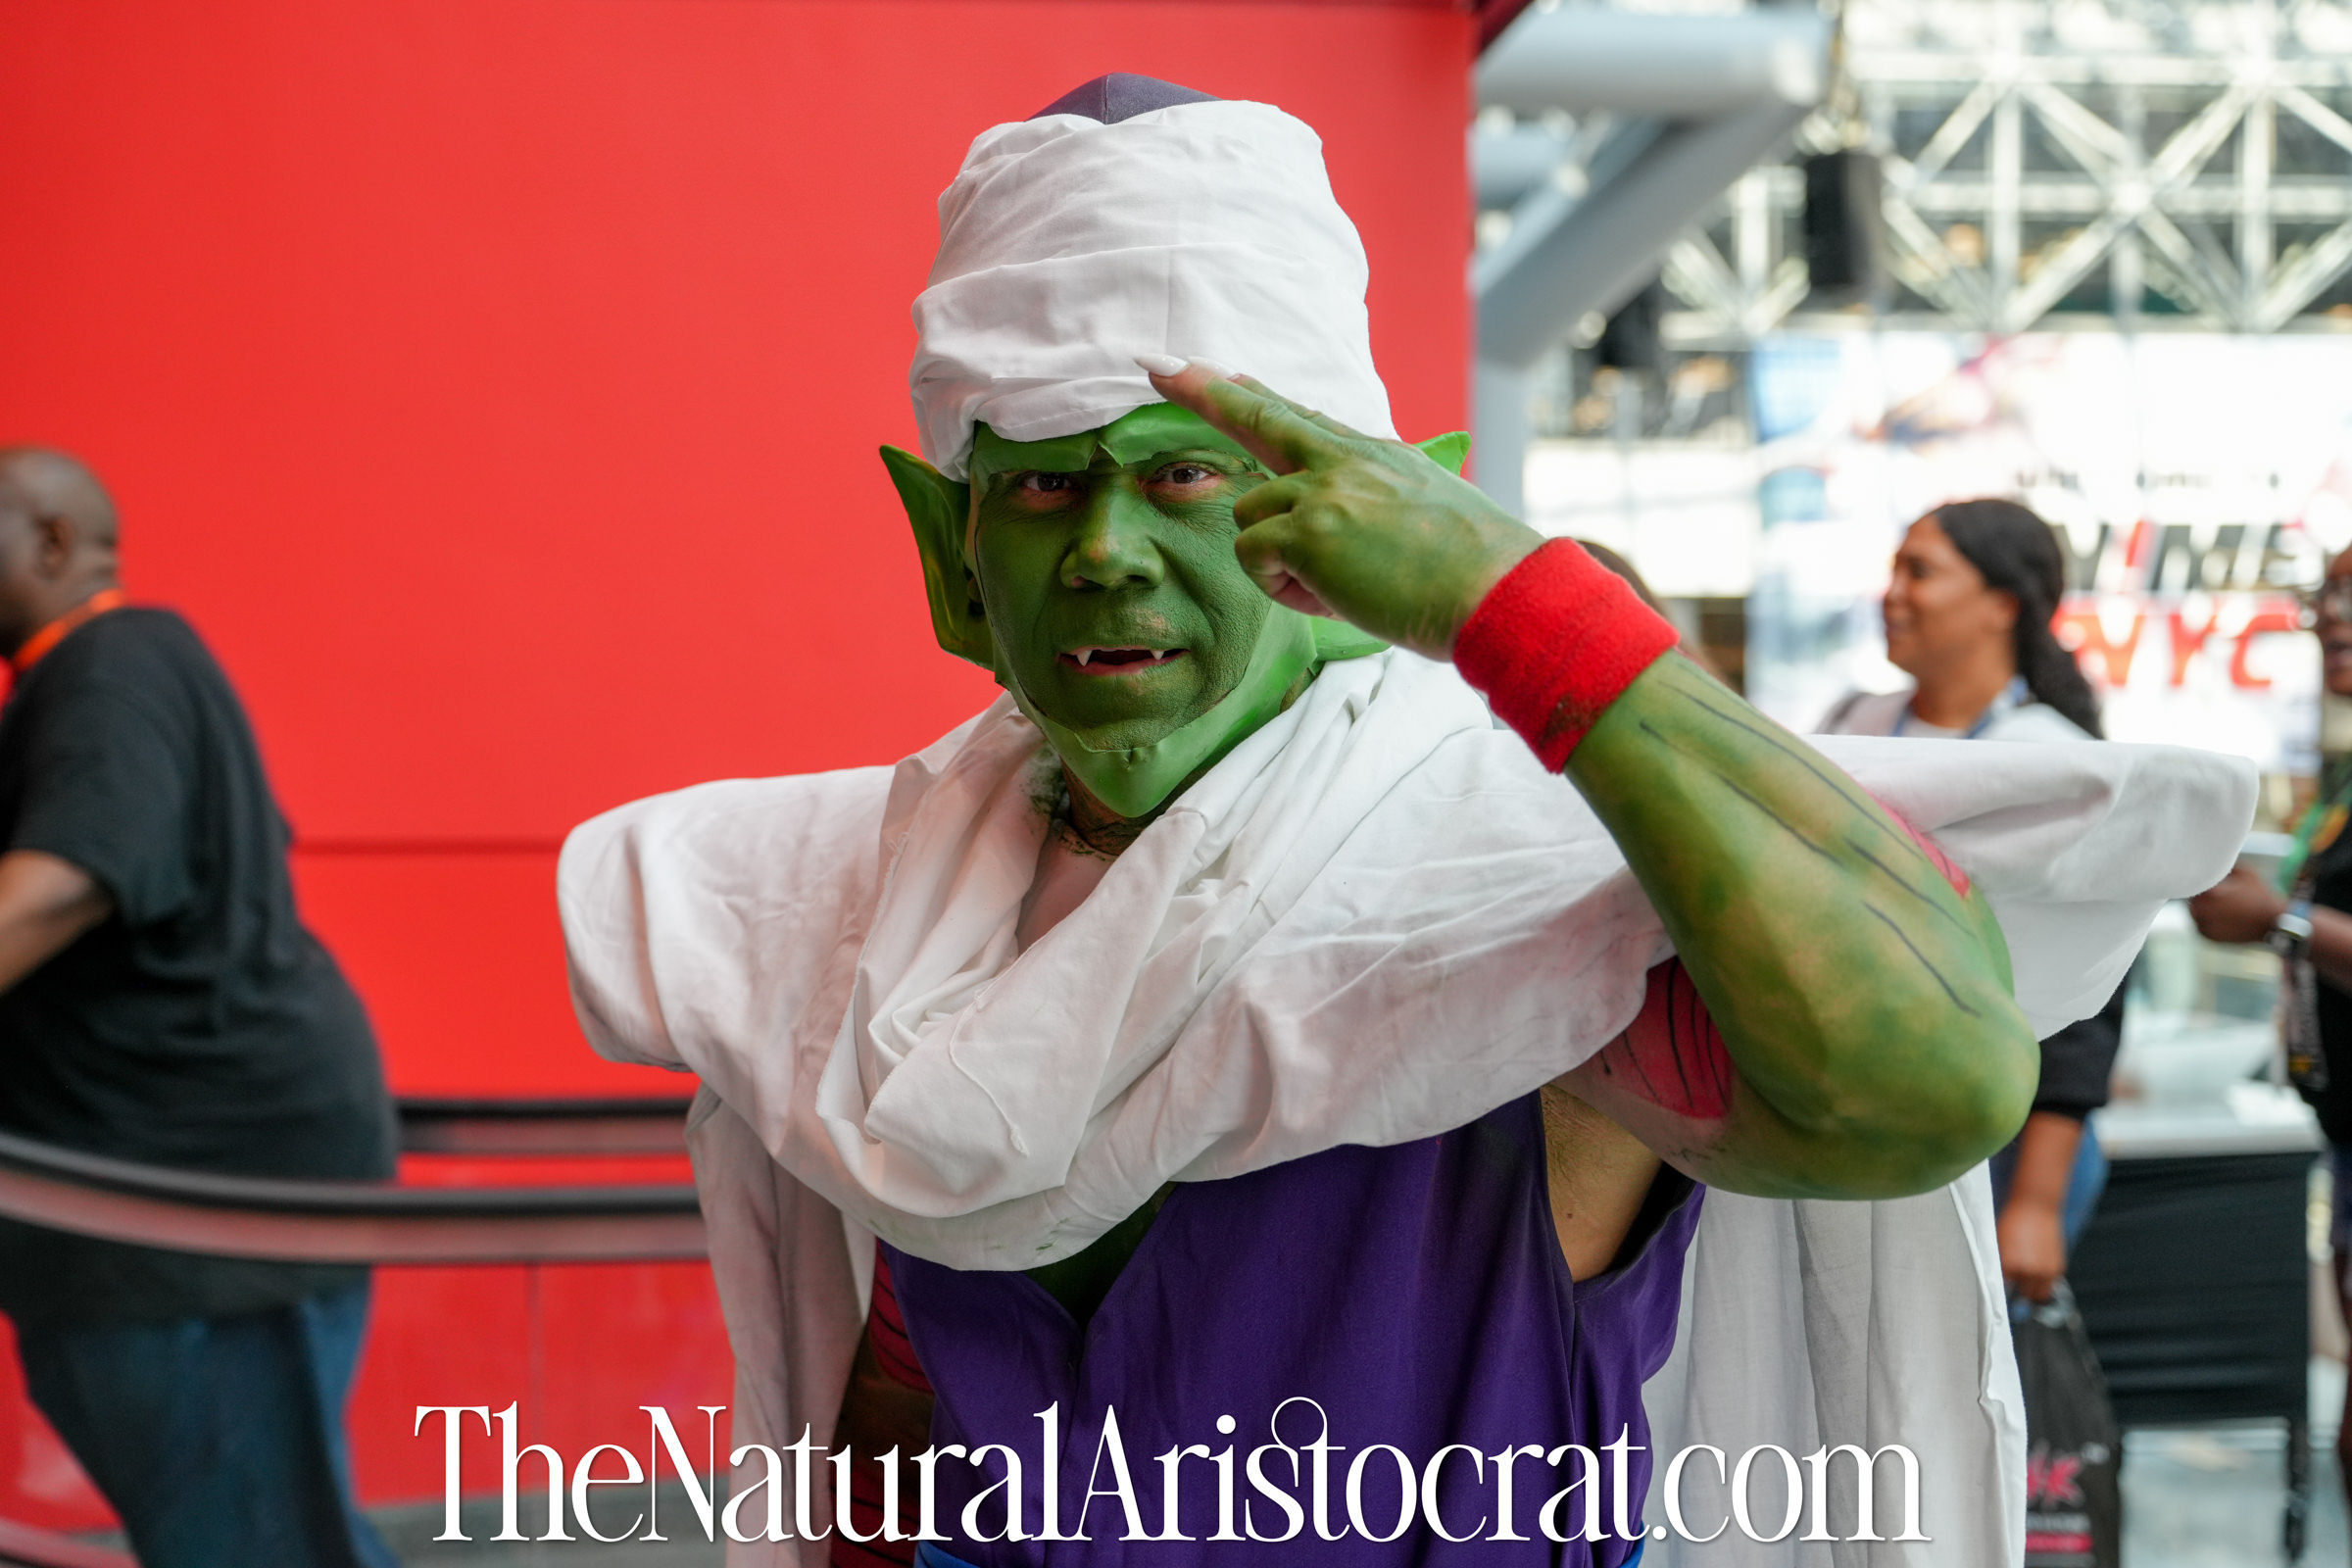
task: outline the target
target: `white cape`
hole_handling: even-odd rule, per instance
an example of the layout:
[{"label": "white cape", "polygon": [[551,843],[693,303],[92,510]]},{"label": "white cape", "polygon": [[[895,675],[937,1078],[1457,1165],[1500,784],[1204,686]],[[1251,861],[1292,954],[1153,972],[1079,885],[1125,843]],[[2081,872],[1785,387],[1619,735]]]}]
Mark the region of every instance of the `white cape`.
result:
[{"label": "white cape", "polygon": [[[1080,1249],[1168,1180],[1215,1180],[1346,1144],[1392,1144],[1446,1131],[1559,1075],[1623,1030],[1670,945],[1611,840],[1569,784],[1543,769],[1448,667],[1395,652],[1334,666],[1181,798],[1113,865],[1077,914],[1020,953],[1012,936],[1044,833],[1040,738],[1004,700],[899,767],[708,785],[621,808],[574,831],[559,881],[576,1007],[591,1042],[605,1055],[694,1070],[706,1086],[690,1134],[738,1370],[737,1443],[828,1435],[861,1321],[870,1232],[956,1267],[1025,1267]],[[1930,1545],[1840,1548],[1844,1563],[2014,1562],[2022,1550],[2024,1443],[1984,1175],[1897,1203],[1790,1203],[1709,1195],[1690,1260],[1676,1362],[1651,1390],[1660,1441],[1749,1443],[1902,1442],[1921,1454]],[[2227,870],[2251,812],[2254,779],[2242,762],[2175,749],[1823,739],[1817,748],[1942,847],[1987,896],[2009,938],[2021,1005],[2045,1035],[2105,1001],[2161,902],[2208,887]],[[735,1548],[730,1562],[787,1561],[784,1547]]]}]

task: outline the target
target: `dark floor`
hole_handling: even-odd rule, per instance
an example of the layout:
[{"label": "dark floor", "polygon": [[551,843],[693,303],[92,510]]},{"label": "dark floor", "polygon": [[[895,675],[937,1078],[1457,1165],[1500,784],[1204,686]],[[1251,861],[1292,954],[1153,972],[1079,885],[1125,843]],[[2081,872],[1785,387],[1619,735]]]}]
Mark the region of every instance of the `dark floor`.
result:
[{"label": "dark floor", "polygon": [[[2283,1562],[2280,1522],[2284,1498],[2282,1429],[2273,1426],[2187,1432],[2130,1433],[2126,1442],[2124,1568],[2247,1568]],[[2349,1553],[2344,1503],[2332,1450],[2314,1455],[2314,1496],[2304,1562],[2318,1568],[2345,1568]]]},{"label": "dark floor", "polygon": [[[2197,1431],[2144,1431],[2128,1434],[2123,1481],[2125,1495],[2125,1568],[2260,1568],[2287,1561],[2280,1547],[2280,1522],[2284,1499],[2284,1429],[2278,1424],[2264,1424]],[[2313,1494],[2304,1563],[2314,1568],[2346,1568],[2352,1557],[2343,1492],[2333,1449],[2346,1374],[2342,1362],[2313,1361]]]}]

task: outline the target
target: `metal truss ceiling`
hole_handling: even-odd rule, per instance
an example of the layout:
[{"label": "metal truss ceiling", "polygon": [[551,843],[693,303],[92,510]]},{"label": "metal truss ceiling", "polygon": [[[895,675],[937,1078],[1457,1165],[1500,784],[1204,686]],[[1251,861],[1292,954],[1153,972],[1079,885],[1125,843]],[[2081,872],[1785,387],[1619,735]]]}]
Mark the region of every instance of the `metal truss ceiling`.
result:
[{"label": "metal truss ceiling", "polygon": [[[1800,133],[1810,149],[1860,143],[1884,159],[1886,235],[1893,276],[1912,298],[1893,302],[1894,313],[1981,330],[2015,331],[2099,316],[2148,325],[2158,317],[2207,329],[2267,333],[2307,324],[2352,265],[2352,6],[2316,3],[2193,3],[2189,0],[1848,0],[1843,13],[1848,89]],[[1688,232],[1668,250],[1665,280],[1697,314],[1682,335],[1740,339],[1777,326],[1805,297],[1803,265],[1788,254],[1802,184],[1792,169],[1746,175],[1713,222]]]}]

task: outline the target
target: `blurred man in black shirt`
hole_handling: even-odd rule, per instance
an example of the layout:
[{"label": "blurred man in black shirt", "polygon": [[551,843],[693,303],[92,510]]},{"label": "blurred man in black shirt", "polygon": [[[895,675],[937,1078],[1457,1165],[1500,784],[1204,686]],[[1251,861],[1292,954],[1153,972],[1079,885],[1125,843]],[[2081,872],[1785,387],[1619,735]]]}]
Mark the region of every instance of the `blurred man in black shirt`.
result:
[{"label": "blurred man in black shirt", "polygon": [[[393,1126],[371,1030],[359,999],[297,914],[286,863],[288,831],[270,792],[248,721],[227,680],[189,626],[172,612],[122,606],[114,508],[95,478],[74,460],[39,449],[0,449],[0,644],[16,670],[0,724],[0,1131],[98,1154],[192,1170],[301,1178],[383,1178],[393,1173]],[[29,1391],[122,1517],[144,1568],[386,1566],[393,1561],[352,1502],[341,1416],[364,1327],[368,1280],[365,1268],[235,1260],[124,1246],[0,1220],[0,1309],[13,1319]]]}]

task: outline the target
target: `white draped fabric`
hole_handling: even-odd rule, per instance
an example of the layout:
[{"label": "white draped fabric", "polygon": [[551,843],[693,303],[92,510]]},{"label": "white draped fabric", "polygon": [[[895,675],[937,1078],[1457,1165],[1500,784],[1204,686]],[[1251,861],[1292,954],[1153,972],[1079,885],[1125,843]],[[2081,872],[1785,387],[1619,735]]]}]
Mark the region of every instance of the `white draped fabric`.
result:
[{"label": "white draped fabric", "polygon": [[[1546,773],[1448,667],[1396,651],[1328,667],[1291,710],[1245,741],[1138,838],[1070,918],[1022,951],[1013,935],[1042,843],[1040,737],[1004,700],[898,767],[713,784],[633,804],[581,826],[566,845],[559,878],[575,1003],[591,1042],[606,1055],[695,1070],[707,1086],[692,1139],[739,1371],[738,1443],[828,1432],[858,1329],[864,1232],[957,1267],[1025,1267],[1080,1249],[1168,1180],[1216,1180],[1345,1144],[1386,1145],[1447,1131],[1559,1075],[1622,1031],[1670,946],[1612,841],[1568,783]],[[1684,1442],[1901,1441],[1923,1454],[1936,1562],[2013,1562],[2022,1548],[2023,1433],[1982,1172],[1945,1191],[1892,1203],[1790,1203],[1710,1195],[1693,1252],[1677,1362],[1653,1389],[1653,1418]],[[2233,759],[2165,748],[1836,739],[1817,748],[1942,847],[1987,896],[2009,939],[2021,1004],[2041,1033],[2094,1010],[2116,984],[2160,902],[2207,887],[2227,870],[2252,808],[2253,775]],[[1921,1546],[1886,1545],[1837,1563],[1910,1564]]]},{"label": "white draped fabric", "polygon": [[1369,267],[1355,227],[1333,196],[1314,130],[1266,103],[1216,101],[1175,105],[1108,124],[1067,114],[995,126],[978,136],[939,205],[942,243],[927,286],[912,308],[919,340],[909,381],[924,457],[951,477],[963,478],[975,420],[1014,442],[1076,434],[1160,399],[1133,361],[1142,353],[1206,358],[1243,371],[1371,435],[1394,436],[1386,389],[1373,368],[1365,301]]}]

